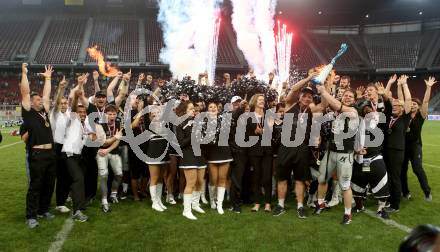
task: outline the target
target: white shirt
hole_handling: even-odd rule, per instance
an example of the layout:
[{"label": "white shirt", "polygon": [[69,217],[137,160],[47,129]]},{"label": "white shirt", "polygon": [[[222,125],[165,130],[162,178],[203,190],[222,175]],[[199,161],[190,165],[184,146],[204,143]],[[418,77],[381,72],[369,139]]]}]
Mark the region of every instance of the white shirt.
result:
[{"label": "white shirt", "polygon": [[87,134],[93,132],[88,122],[88,118],[85,119],[84,127],[80,120],[76,113],[71,113],[69,119],[68,125],[66,129],[66,134],[64,140],[64,145],[61,151],[66,153],[68,157],[74,155],[80,155],[83,147],[87,139]]},{"label": "white shirt", "polygon": [[66,126],[69,119],[68,119],[70,115],[70,111],[66,111],[65,113],[52,111],[50,114],[50,119],[51,123],[54,142],[60,144],[64,144],[64,139],[66,130]]}]

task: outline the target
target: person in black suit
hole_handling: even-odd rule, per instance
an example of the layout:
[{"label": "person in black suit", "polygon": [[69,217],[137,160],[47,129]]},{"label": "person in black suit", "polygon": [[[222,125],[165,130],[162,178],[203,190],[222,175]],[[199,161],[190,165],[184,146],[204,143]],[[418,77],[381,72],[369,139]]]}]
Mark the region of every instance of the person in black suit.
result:
[{"label": "person in black suit", "polygon": [[[249,152],[248,152],[250,163],[253,168],[253,200],[255,205],[252,209],[253,213],[259,211],[260,204],[263,200],[265,205],[264,211],[269,212],[271,211],[271,206],[272,172],[272,164],[273,158],[271,146],[266,146],[262,145],[263,133],[265,129],[264,124],[269,122],[265,119],[265,115],[264,111],[265,107],[265,98],[263,94],[255,94],[250,101],[250,117],[248,118],[246,134],[249,136],[258,136],[258,142],[249,148]],[[261,188],[264,187],[264,193],[263,195]]]}]

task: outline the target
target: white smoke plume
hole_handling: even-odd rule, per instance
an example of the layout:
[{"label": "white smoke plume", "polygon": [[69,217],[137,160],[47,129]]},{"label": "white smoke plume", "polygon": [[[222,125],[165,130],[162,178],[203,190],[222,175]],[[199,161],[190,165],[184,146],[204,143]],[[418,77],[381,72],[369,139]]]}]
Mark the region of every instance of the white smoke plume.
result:
[{"label": "white smoke plume", "polygon": [[275,44],[273,28],[274,30],[274,19],[276,4],[277,0],[231,0],[233,5],[232,23],[237,36],[237,42],[238,46],[243,53],[250,67],[253,68],[257,77],[262,77],[273,71],[275,68]]},{"label": "white smoke plume", "polygon": [[187,75],[193,79],[197,79],[198,74],[206,71],[209,61],[213,58],[210,54],[210,47],[212,44],[212,37],[215,31],[215,25],[219,11],[219,5],[224,0],[158,0],[159,6],[159,11],[158,20],[161,25],[165,45],[160,54],[160,60],[164,63],[169,64],[169,66],[174,78],[181,78]]}]

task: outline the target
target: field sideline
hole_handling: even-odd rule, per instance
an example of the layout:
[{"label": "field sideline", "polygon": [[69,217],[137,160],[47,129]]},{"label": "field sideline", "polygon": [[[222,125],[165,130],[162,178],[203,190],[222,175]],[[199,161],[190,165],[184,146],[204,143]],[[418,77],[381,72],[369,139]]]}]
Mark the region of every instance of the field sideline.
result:
[{"label": "field sideline", "polygon": [[[352,224],[345,226],[340,225],[343,211],[342,205],[319,216],[312,216],[312,210],[307,210],[309,218],[305,220],[298,219],[295,214],[293,199],[289,198],[287,204],[290,208],[286,214],[276,218],[264,212],[251,213],[249,205],[245,207],[242,214],[235,214],[228,211],[222,216],[204,206],[208,213],[204,215],[197,214],[199,221],[190,221],[181,216],[182,205],[171,206],[165,213],[152,212],[150,201],[133,202],[129,199],[115,206],[110,214],[102,214],[98,200],[85,212],[91,219],[86,223],[75,223],[70,232],[65,237],[57,236],[69,215],[58,214],[54,221],[41,221],[37,230],[29,230],[25,224],[24,213],[25,207],[26,181],[24,162],[24,144],[19,142],[19,138],[8,136],[10,129],[1,129],[4,137],[0,146],[1,176],[0,205],[0,251],[47,251],[57,239],[65,238],[65,242],[59,242],[62,246],[62,251],[184,251],[238,251],[275,251],[279,250],[300,251],[395,251],[407,233],[401,229],[384,223],[380,220],[364,213],[354,215]],[[424,166],[433,194],[433,203],[425,202],[417,179],[410,169],[408,174],[410,187],[413,198],[409,201],[403,200],[400,212],[390,217],[397,224],[412,228],[419,224],[431,223],[440,226],[440,122],[425,122],[423,133]],[[369,200],[367,208],[375,212],[376,207],[375,202]]]}]

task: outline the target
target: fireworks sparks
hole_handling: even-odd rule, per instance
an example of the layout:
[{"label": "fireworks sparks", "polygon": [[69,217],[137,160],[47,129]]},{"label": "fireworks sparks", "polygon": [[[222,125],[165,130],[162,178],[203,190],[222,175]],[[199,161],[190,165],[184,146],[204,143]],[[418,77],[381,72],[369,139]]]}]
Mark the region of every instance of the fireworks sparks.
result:
[{"label": "fireworks sparks", "polygon": [[217,56],[218,46],[218,39],[220,30],[221,18],[217,18],[215,22],[213,32],[211,35],[207,60],[208,58],[207,66],[207,70],[209,82],[209,85],[214,85]]},{"label": "fireworks sparks", "polygon": [[278,74],[279,82],[277,90],[280,95],[282,91],[282,83],[289,80],[290,69],[291,57],[291,52],[293,33],[288,33],[286,24],[281,25],[280,20],[277,23],[277,34],[275,35],[276,59],[277,74]]}]

